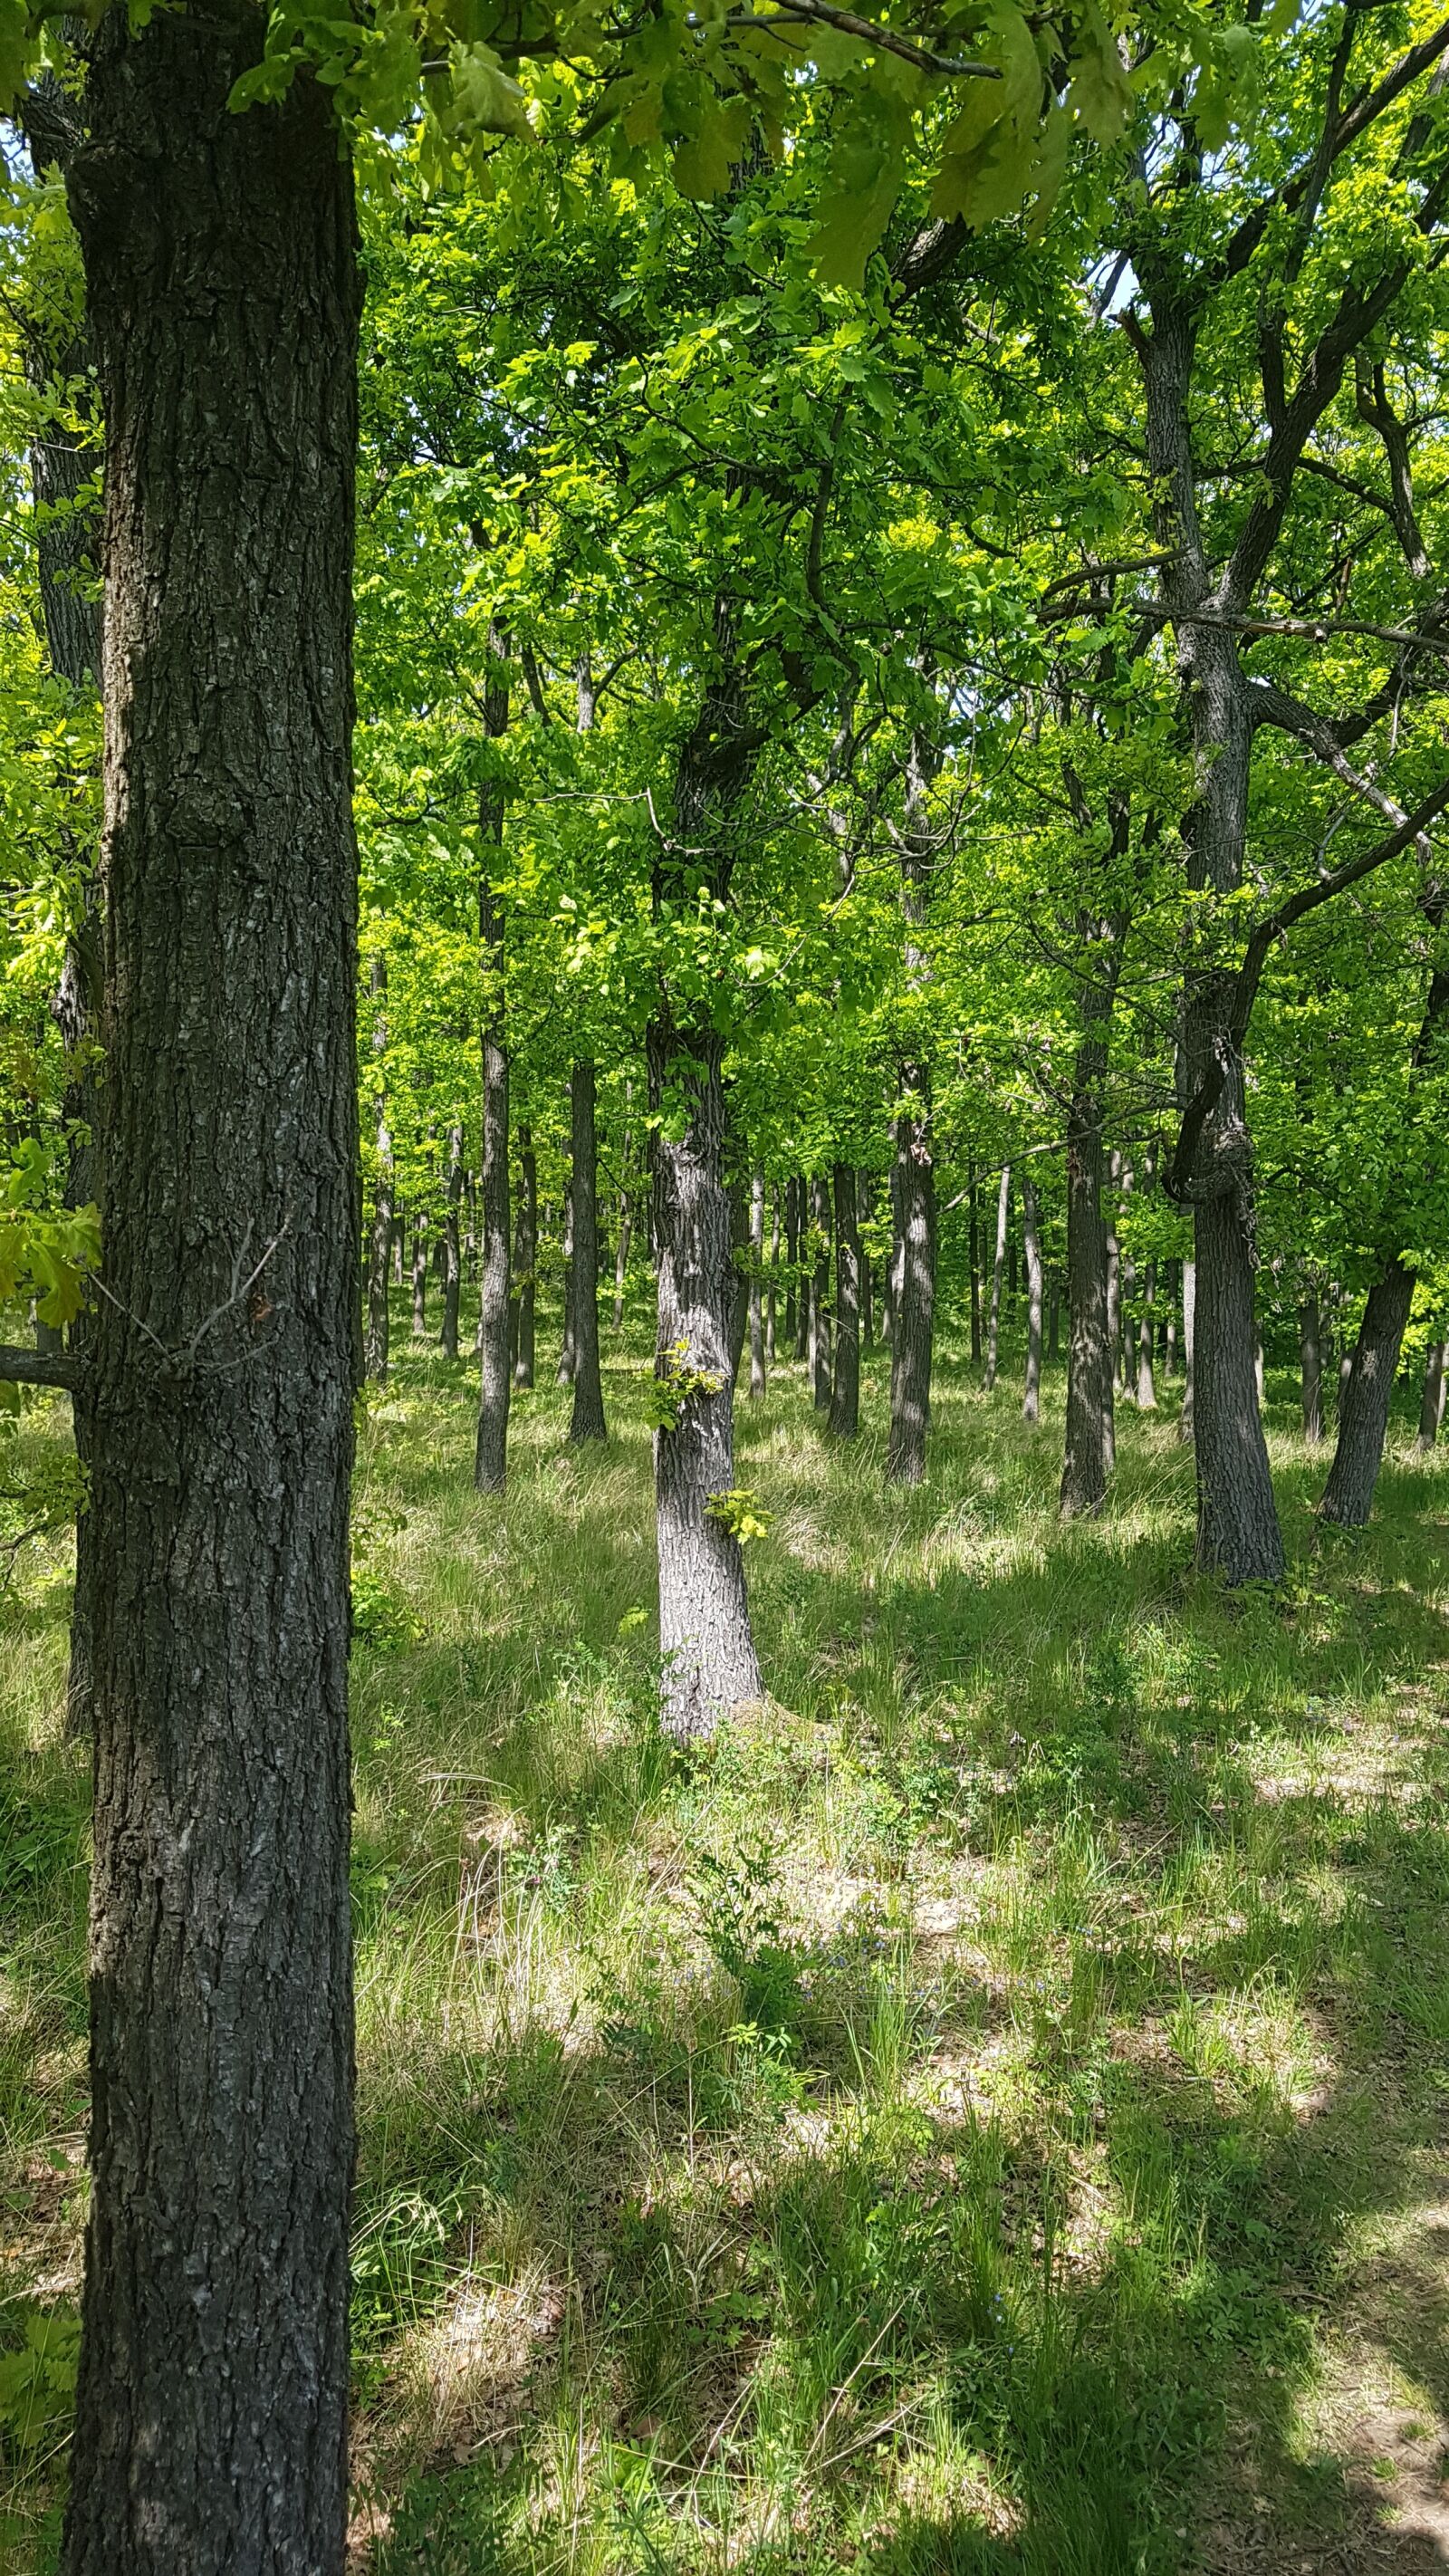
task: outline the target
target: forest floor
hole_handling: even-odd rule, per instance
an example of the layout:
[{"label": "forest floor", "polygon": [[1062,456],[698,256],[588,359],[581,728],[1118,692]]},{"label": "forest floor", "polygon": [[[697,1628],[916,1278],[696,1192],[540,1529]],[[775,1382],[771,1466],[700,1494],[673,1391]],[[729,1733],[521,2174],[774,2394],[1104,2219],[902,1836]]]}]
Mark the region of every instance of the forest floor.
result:
[{"label": "forest floor", "polygon": [[[871,1362],[859,1446],[831,1449],[795,1368],[740,1412],[739,1474],[776,1516],[748,1557],[769,1708],[686,1754],[661,1741],[654,1712],[652,1518],[642,1332],[606,1354],[609,1446],[571,1453],[553,1386],[516,1404],[505,1501],[471,1491],[472,1371],[406,1342],[362,1433],[357,1484],[355,1705],[359,2059],[354,2560],[360,2576],[723,2576],[1155,2576],[1155,2571],[1427,2571],[1449,2564],[1449,1455],[1421,1463],[1397,1423],[1371,1532],[1344,1541],[1310,1517],[1326,1463],[1296,1438],[1289,1380],[1270,1385],[1273,1457],[1291,1564],[1282,1589],[1232,1599],[1190,1573],[1192,1462],[1175,1437],[1176,1385],[1155,1418],[1123,1408],[1116,1494],[1100,1524],[1059,1529],[1060,1374],[1035,1432],[1021,1425],[1015,1373],[988,1399],[960,1359],[941,1364],[929,1481],[914,1494],[882,1490],[884,1363]],[[0,2562],[29,2571],[52,2563],[83,2205],[85,1755],[60,1736],[68,1566],[64,1546],[27,1556],[0,1611],[0,2160],[7,2289],[0,2331]],[[29,1439],[65,1436],[59,1406],[27,1416]]]}]

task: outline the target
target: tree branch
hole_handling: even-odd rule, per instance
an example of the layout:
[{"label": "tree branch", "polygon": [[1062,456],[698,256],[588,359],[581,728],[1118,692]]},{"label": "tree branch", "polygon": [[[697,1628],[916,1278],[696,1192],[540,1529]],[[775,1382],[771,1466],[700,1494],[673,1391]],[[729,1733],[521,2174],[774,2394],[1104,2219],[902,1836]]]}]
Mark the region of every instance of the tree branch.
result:
[{"label": "tree branch", "polygon": [[83,1361],[78,1354],[67,1352],[44,1353],[22,1346],[0,1345],[0,1381],[23,1384],[31,1384],[74,1391],[82,1385],[85,1373]]}]

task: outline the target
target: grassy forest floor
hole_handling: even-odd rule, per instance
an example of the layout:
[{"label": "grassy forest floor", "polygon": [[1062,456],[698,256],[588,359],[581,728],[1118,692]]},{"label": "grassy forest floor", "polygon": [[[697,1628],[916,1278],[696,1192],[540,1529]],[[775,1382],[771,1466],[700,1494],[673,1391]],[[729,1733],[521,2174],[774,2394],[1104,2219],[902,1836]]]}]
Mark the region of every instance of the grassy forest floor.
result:
[{"label": "grassy forest floor", "polygon": [[[747,2576],[1129,2576],[1161,2570],[1426,2570],[1449,2565],[1449,1550],[1449,1458],[1418,1462],[1399,1422],[1367,1537],[1330,1540],[1309,1512],[1326,1464],[1297,1439],[1290,1381],[1270,1382],[1273,1455],[1292,1568],[1282,1591],[1232,1601],[1188,1573],[1193,1483],[1172,1387],[1157,1418],[1123,1410],[1115,1501],[1100,1525],[1057,1527],[1061,1375],[1034,1433],[1021,1425],[1015,1365],[991,1398],[949,1352],[940,1368],[930,1481],[912,1495],[882,1491],[884,1363],[872,1361],[859,1447],[831,1451],[796,1368],[740,1413],[739,1475],[777,1515],[749,1562],[770,1710],[684,1755],[662,1742],[652,1712],[652,1518],[642,1330],[606,1353],[609,1447],[571,1454],[553,1386],[517,1403],[503,1504],[471,1491],[472,1372],[407,1341],[361,1438],[356,1500],[355,1869],[359,1965],[355,2565],[370,2576],[660,2576],[732,2568]],[[0,1612],[0,2144],[6,2283],[0,2335],[0,2560],[25,2571],[52,2563],[83,2199],[85,1754],[60,1736],[68,1567],[63,1544],[23,1559]],[[27,1416],[29,1440],[66,1436],[59,1406]]]}]

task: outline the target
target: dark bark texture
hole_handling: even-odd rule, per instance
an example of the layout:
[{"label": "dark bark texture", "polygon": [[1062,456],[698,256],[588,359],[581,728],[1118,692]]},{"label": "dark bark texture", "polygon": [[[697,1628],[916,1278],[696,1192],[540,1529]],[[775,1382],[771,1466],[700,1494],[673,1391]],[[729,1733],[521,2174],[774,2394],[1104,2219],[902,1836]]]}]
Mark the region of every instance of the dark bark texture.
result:
[{"label": "dark bark texture", "polygon": [[453,1361],[459,1357],[459,1311],[461,1280],[460,1213],[464,1187],[463,1130],[456,1124],[450,1130],[446,1197],[442,1245],[443,1314],[440,1337],[444,1357]]},{"label": "dark bark texture", "polygon": [[1095,969],[1083,982],[1066,1140],[1068,1344],[1065,1455],[1058,1505],[1065,1519],[1101,1511],[1115,1459],[1114,1372],[1109,1293],[1108,1244],[1103,1204],[1103,1087],[1107,1076],[1109,1035],[1126,927],[1121,916],[1105,916],[1083,925],[1084,945]]},{"label": "dark bark texture", "polygon": [[1445,1368],[1446,1346],[1442,1340],[1431,1343],[1427,1354],[1419,1426],[1416,1445],[1421,1453],[1430,1452],[1436,1444],[1443,1421],[1445,1402]]},{"label": "dark bark texture", "polygon": [[593,1062],[577,1062],[572,1069],[571,1088],[574,1326],[574,1374],[570,1440],[576,1444],[606,1438],[606,1427],[601,1383],[598,1314],[596,1078]]},{"label": "dark bark texture", "polygon": [[815,1258],[809,1309],[809,1350],[813,1401],[817,1410],[827,1411],[831,1402],[832,1369],[830,1298],[832,1222],[830,1188],[823,1178],[816,1178],[811,1185],[811,1213]]},{"label": "dark bark texture", "polygon": [[[647,1036],[650,1105],[661,1121],[655,1135],[653,1211],[658,1278],[658,1371],[682,1387],[674,1418],[654,1434],[663,1723],[679,1739],[705,1734],[730,1707],[760,1700],[761,1680],[750,1626],[742,1547],[711,1509],[711,1499],[734,1489],[732,1336],[737,1302],[730,1208],[724,1182],[725,1105],[722,1076],[723,1041],[708,1021],[677,1007],[666,982],[660,991]],[[677,759],[674,840],[655,857],[654,910],[705,879],[719,900],[728,895],[741,804],[754,766],[742,689],[731,662],[729,620],[722,610],[718,622],[722,664]]]},{"label": "dark bark texture", "polygon": [[1414,1292],[1415,1273],[1397,1257],[1389,1262],[1370,1290],[1346,1386],[1341,1399],[1335,1455],[1320,1505],[1321,1517],[1342,1526],[1363,1526],[1369,1518],[1386,1435],[1393,1386]]},{"label": "dark bark texture", "polygon": [[859,1427],[860,1316],[861,1255],[858,1230],[856,1173],[851,1167],[838,1163],[834,1168],[836,1294],[835,1303],[835,1353],[828,1430],[835,1438],[854,1439]]},{"label": "dark bark texture", "polygon": [[91,1943],[92,2196],[64,2564],[68,2576],[341,2576],[346,2524],[346,2211],[352,2153],[347,1731],[348,1493],[359,1338],[354,1021],[356,865],[351,816],[351,563],[358,281],[350,178],[325,91],[300,78],[285,105],[230,115],[228,90],[261,50],[261,10],[213,0],[204,9],[157,13],[137,36],[111,11],[94,41],[85,144],[69,170],[106,420],[105,1281],[94,1329],[95,1781]]},{"label": "dark bark texture", "polygon": [[1022,1417],[1031,1424],[1039,1420],[1043,1306],[1043,1269],[1040,1246],[1038,1207],[1034,1185],[1028,1173],[1023,1173],[1022,1187],[1024,1251],[1028,1294],[1028,1321],[1026,1378]]},{"label": "dark bark texture", "polygon": [[1324,1431],[1322,1392],[1322,1360],[1319,1300],[1316,1292],[1310,1292],[1302,1301],[1299,1316],[1302,1428],[1305,1441],[1315,1446],[1322,1442]]}]

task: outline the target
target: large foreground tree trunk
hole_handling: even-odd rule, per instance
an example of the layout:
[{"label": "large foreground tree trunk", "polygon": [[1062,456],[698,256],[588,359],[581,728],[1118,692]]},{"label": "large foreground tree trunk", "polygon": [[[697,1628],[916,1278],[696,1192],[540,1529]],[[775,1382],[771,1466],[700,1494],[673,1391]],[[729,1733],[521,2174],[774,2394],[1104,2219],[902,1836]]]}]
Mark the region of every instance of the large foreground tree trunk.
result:
[{"label": "large foreground tree trunk", "polygon": [[[742,1548],[728,1523],[726,1498],[734,1489],[733,1424],[736,1287],[730,1204],[724,1182],[725,1101],[722,1076],[723,1040],[710,1023],[675,1005],[667,984],[661,988],[647,1035],[650,1109],[661,1120],[654,1136],[654,1232],[658,1272],[658,1375],[665,1383],[655,1453],[663,1724],[680,1740],[707,1733],[732,1707],[761,1699],[761,1680],[750,1624]],[[705,875],[715,897],[728,898],[739,811],[753,766],[742,688],[732,664],[731,620],[722,606],[716,620],[722,662],[677,760],[674,838],[655,857],[654,914]]]},{"label": "large foreground tree trunk", "polygon": [[346,2207],[352,2154],[347,1755],[348,1489],[359,1338],[354,1023],[356,869],[351,817],[350,591],[358,290],[351,186],[326,91],[301,80],[284,105],[232,116],[228,91],[261,51],[263,12],[218,0],[203,13],[158,11],[139,35],[113,10],[95,37],[86,144],[70,170],[106,419],[105,1281],[94,1334],[95,1782],[91,1941],[92,2190],[64,2568],[84,2576],[342,2576],[346,2518]]},{"label": "large foreground tree trunk", "polygon": [[1371,1288],[1340,1407],[1335,1455],[1320,1505],[1321,1517],[1343,1526],[1360,1526],[1368,1522],[1385,1441],[1393,1386],[1414,1292],[1415,1273],[1398,1258],[1391,1260]]},{"label": "large foreground tree trunk", "polygon": [[842,1163],[834,1167],[836,1283],[836,1345],[828,1430],[836,1438],[853,1439],[858,1433],[859,1399],[861,1261],[857,1212],[857,1183],[854,1169]]},{"label": "large foreground tree trunk", "polygon": [[606,1431],[600,1372],[598,1301],[596,1070],[590,1061],[574,1063],[571,1079],[572,1182],[573,1229],[574,1393],[569,1437],[575,1443],[605,1439]]}]

